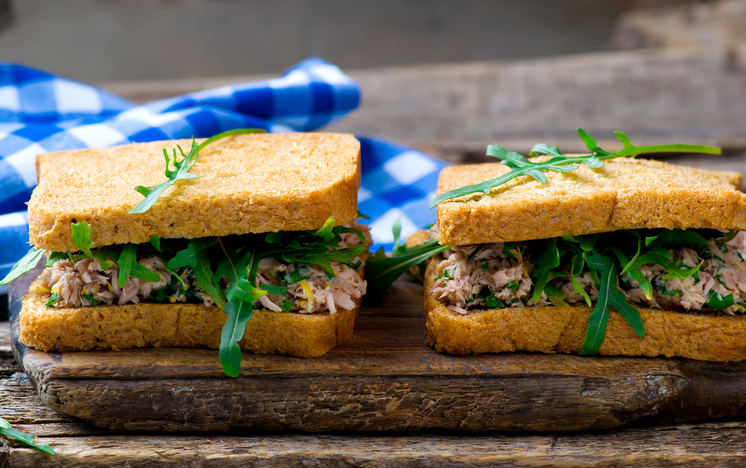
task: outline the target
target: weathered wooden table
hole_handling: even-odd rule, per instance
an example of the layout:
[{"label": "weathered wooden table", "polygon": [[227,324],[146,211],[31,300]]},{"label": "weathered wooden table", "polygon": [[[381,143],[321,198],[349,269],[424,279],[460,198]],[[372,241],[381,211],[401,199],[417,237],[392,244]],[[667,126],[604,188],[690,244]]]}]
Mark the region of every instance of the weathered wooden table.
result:
[{"label": "weathered wooden table", "polygon": [[[28,376],[24,374],[11,355],[8,322],[0,323],[0,415],[16,427],[39,436],[41,443],[50,444],[58,453],[53,457],[12,442],[0,441],[0,468],[34,466],[107,466],[118,465],[141,466],[276,466],[299,465],[324,466],[397,466],[414,464],[429,466],[495,466],[577,465],[588,466],[656,466],[691,465],[697,463],[722,464],[746,464],[746,420],[657,426],[610,431],[532,433],[444,431],[428,432],[311,433],[203,432],[196,433],[134,432],[101,429],[44,406],[39,399]],[[384,321],[422,332],[422,321],[416,315],[419,286],[401,281],[381,308],[364,308],[355,333],[364,339]],[[611,392],[600,399],[612,407],[627,397]],[[382,314],[381,310],[402,310],[403,307],[414,312],[407,314]],[[507,419],[521,417],[509,411]],[[665,360],[650,360],[652,367]],[[622,404],[618,418],[625,417]],[[477,413],[468,418],[480,418]]]}]

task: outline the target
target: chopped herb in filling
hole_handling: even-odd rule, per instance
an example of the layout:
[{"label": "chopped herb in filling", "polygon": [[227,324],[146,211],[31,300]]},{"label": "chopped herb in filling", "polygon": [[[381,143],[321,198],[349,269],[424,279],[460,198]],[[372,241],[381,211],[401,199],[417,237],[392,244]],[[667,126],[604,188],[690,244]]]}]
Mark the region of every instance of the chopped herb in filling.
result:
[{"label": "chopped herb in filling", "polygon": [[[36,284],[39,292],[52,293],[46,305],[51,307],[88,306],[152,302],[172,303],[181,302],[225,305],[230,288],[257,291],[251,302],[253,306],[280,312],[312,313],[355,308],[355,301],[365,293],[366,283],[362,278],[363,257],[371,241],[367,226],[350,223],[334,228],[333,221],[317,232],[276,233],[187,240],[156,239],[150,244],[105,247],[100,249],[81,248],[82,253],[51,253],[44,273]],[[251,277],[250,286],[244,284]]]},{"label": "chopped herb in filling", "polygon": [[603,234],[560,238],[519,243],[497,243],[477,245],[456,246],[445,251],[437,269],[437,274],[432,291],[454,311],[464,314],[469,308],[494,307],[498,300],[513,307],[540,305],[563,305],[583,304],[590,305],[598,299],[601,285],[599,270],[592,267],[592,252],[612,263],[616,272],[615,287],[622,292],[628,304],[653,308],[719,312],[737,315],[746,311],[746,233],[739,232],[646,230],[642,231],[621,231]]}]

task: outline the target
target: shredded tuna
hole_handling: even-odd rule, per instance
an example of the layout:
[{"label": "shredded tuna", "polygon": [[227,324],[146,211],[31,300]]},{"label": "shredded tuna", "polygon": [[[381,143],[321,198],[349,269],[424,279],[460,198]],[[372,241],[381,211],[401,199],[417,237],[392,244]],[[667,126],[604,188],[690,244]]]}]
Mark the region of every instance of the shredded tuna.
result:
[{"label": "shredded tuna", "polygon": [[[674,263],[681,262],[687,269],[700,266],[696,274],[687,278],[666,278],[666,268],[656,264],[646,264],[639,267],[643,275],[653,286],[652,296],[648,297],[638,282],[625,273],[619,285],[629,303],[642,305],[646,307],[691,310],[714,310],[707,305],[712,297],[723,298],[732,296],[733,304],[723,309],[724,314],[744,313],[746,309],[746,232],[739,232],[732,240],[718,245],[714,240],[709,240],[711,255],[704,259],[693,248],[669,249]],[[494,243],[479,245],[457,246],[445,251],[436,269],[437,275],[431,290],[452,310],[464,314],[468,309],[478,307],[516,307],[548,304],[547,296],[543,292],[536,305],[532,303],[533,283],[530,275],[534,267],[520,244],[515,248],[506,252],[505,244]],[[565,302],[569,304],[581,304],[586,302],[586,297],[575,288],[581,289],[593,301],[598,300],[598,291],[592,276],[588,271],[581,276],[575,276],[575,286],[567,276],[553,279],[551,285],[566,294]]]},{"label": "shredded tuna", "polygon": [[523,261],[520,247],[508,252],[512,258],[509,258],[503,243],[492,243],[479,245],[455,246],[443,253],[445,259],[438,264],[437,277],[432,290],[435,295],[448,304],[450,309],[463,314],[468,308],[506,306],[521,307],[531,303],[529,296],[533,283],[529,275],[533,266]]},{"label": "shredded tuna", "polygon": [[[190,296],[207,306],[214,305],[213,299],[196,284],[193,271],[187,267],[177,271],[178,279],[167,269],[163,257],[151,256],[138,260],[139,264],[156,273],[160,280],[152,282],[132,277],[128,278],[123,288],[118,287],[119,266],[115,261],[110,269],[103,270],[99,260],[87,258],[76,262],[69,260],[57,261],[40,279],[40,291],[56,293],[55,306],[60,307],[138,303],[144,301],[154,301],[159,294],[169,302],[188,302]],[[329,274],[318,265],[302,263],[282,263],[271,257],[262,259],[258,264],[257,286],[264,284],[287,287],[287,297],[269,293],[254,302],[255,306],[275,311],[291,311],[302,313],[336,312],[340,309],[351,309],[355,307],[355,300],[365,295],[367,283],[362,277],[363,261],[358,256],[348,265],[337,262],[329,262],[334,273]],[[363,239],[353,232],[341,233],[340,248],[363,244],[372,245],[369,227],[352,222],[344,225],[361,231]]]}]

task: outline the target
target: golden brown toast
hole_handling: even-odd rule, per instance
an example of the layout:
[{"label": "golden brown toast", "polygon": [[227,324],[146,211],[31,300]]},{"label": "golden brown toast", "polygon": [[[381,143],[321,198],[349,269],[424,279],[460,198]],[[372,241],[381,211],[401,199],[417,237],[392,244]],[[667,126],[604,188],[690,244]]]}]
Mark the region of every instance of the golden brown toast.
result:
[{"label": "golden brown toast", "polygon": [[[424,309],[427,344],[434,347],[436,351],[459,355],[524,351],[547,353],[579,353],[588,325],[588,318],[592,311],[590,307],[532,307],[470,310],[464,315],[450,310],[430,292],[438,262],[430,262],[426,273]],[[616,311],[611,311],[604,341],[599,350],[599,355],[684,357],[692,359],[715,361],[737,361],[746,359],[746,316],[735,316],[638,308],[646,331],[645,338],[638,337],[627,322]]]},{"label": "golden brown toast", "polygon": [[[77,351],[97,349],[109,349],[116,350],[141,347],[186,347],[219,349],[221,330],[228,316],[218,307],[199,304],[182,304],[141,303],[118,306],[106,306],[70,308],[52,308],[45,306],[49,294],[31,293],[24,298],[20,319],[20,341],[30,347],[44,351]],[[339,309],[335,314],[326,313],[308,314],[254,310],[252,319],[247,324],[244,338],[238,343],[242,350],[262,354],[281,354],[299,357],[318,357],[351,338],[360,302],[358,298],[356,308],[352,310]]]},{"label": "golden brown toast", "polygon": [[192,141],[166,141],[42,154],[37,159],[39,182],[29,202],[30,243],[36,247],[56,251],[76,250],[71,239],[71,223],[86,220],[92,227],[91,239],[97,247],[113,244],[148,242],[152,235],[168,238],[189,238],[290,230],[318,229],[332,215],[339,224],[353,220],[357,213],[357,193],[360,182],[360,144],[351,134],[297,133],[293,134],[254,134],[229,137],[210,144],[202,150],[192,170],[200,178],[179,181],[167,190],[147,213],[131,215],[127,212],[144,198],[133,188],[138,185],[151,186],[165,182],[163,149],[172,150],[178,144],[188,153]]},{"label": "golden brown toast", "polygon": [[[601,169],[591,169],[583,165],[570,173],[545,172],[548,182],[543,184],[527,176],[522,176],[492,190],[491,194],[477,193],[441,203],[436,207],[440,243],[454,245],[515,241],[557,237],[564,234],[579,235],[626,229],[655,228],[678,229],[704,228],[746,230],[746,196],[741,191],[742,178],[740,173],[698,169],[651,160],[620,158],[606,161]],[[499,163],[446,167],[440,175],[438,194],[457,188],[491,179],[508,172],[509,168]]]}]

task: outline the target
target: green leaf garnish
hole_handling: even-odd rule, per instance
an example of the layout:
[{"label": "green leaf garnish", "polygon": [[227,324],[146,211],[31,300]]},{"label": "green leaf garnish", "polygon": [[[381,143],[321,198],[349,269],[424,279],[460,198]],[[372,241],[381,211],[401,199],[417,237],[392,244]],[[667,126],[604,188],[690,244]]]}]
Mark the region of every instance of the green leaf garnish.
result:
[{"label": "green leaf garnish", "polygon": [[407,248],[395,257],[387,257],[382,248],[366,261],[366,279],[368,283],[366,300],[378,301],[389,291],[395,281],[410,268],[417,266],[432,256],[448,249],[450,245],[441,245],[434,239],[419,245]]},{"label": "green leaf garnish", "polygon": [[48,307],[54,307],[57,301],[58,297],[57,293],[52,293],[48,299],[45,304]]},{"label": "green leaf garnish", "polygon": [[16,279],[34,268],[43,257],[43,256],[47,251],[43,249],[36,250],[33,246],[13,267],[11,270],[1,282],[0,280],[0,285],[5,285]]},{"label": "green leaf garnish", "polygon": [[533,162],[521,155],[510,151],[498,145],[488,145],[486,155],[498,158],[512,170],[496,178],[473,185],[466,186],[446,192],[434,198],[428,207],[431,209],[441,202],[459,197],[476,193],[489,194],[492,189],[520,176],[530,176],[542,183],[546,183],[547,179],[543,172],[547,171],[564,172],[572,172],[582,164],[594,169],[602,167],[605,160],[629,156],[634,157],[640,154],[657,153],[688,153],[721,154],[721,148],[709,146],[673,144],[637,147],[633,145],[627,136],[621,132],[615,132],[616,136],[623,144],[623,148],[619,151],[611,153],[598,147],[597,142],[586,132],[579,128],[577,132],[591,153],[590,155],[576,156],[567,156],[562,154],[557,147],[552,147],[545,144],[536,144],[529,155],[534,156],[541,154],[552,156],[549,160],[542,162]]},{"label": "green leaf garnish", "polygon": [[287,287],[268,284],[263,284],[259,286],[261,290],[267,291],[267,293],[276,295],[285,296],[287,295]]},{"label": "green leaf garnish", "polygon": [[[221,133],[210,138],[198,145],[193,137],[192,140],[192,145],[188,155],[179,145],[177,147],[182,157],[181,161],[177,161],[177,149],[173,149],[173,162],[169,156],[168,150],[164,149],[163,151],[166,163],[165,174],[168,180],[155,186],[147,187],[139,185],[135,187],[136,191],[146,197],[128,212],[131,214],[136,214],[143,213],[149,210],[167,188],[173,185],[179,180],[196,179],[198,175],[188,172],[197,160],[200,150],[211,143],[220,139],[240,134],[261,133],[266,131],[262,129],[236,129]],[[174,169],[169,168],[173,164]]]},{"label": "green leaf garnish", "polygon": [[219,356],[224,372],[231,377],[238,377],[240,374],[242,354],[238,343],[243,337],[247,323],[253,317],[253,308],[251,303],[239,299],[228,303],[224,306],[223,310],[228,316],[221,333],[221,340],[219,350]]},{"label": "green leaf garnish", "polygon": [[137,263],[136,254],[137,245],[133,244],[128,244],[124,246],[118,260],[119,267],[117,284],[120,289],[124,288],[127,280],[131,273],[133,264]]},{"label": "green leaf garnish", "polygon": [[106,251],[98,248],[94,254],[91,249],[95,244],[90,240],[91,228],[87,221],[79,221],[81,222],[71,224],[72,242],[74,246],[85,254],[88,258],[95,258],[99,260],[103,269],[108,269],[113,266],[113,262],[107,259],[108,256]]},{"label": "green leaf garnish", "polygon": [[721,311],[728,307],[732,306],[735,303],[734,298],[732,293],[723,297],[720,293],[710,290],[708,296],[708,300],[706,304],[707,306],[712,308],[717,311]]},{"label": "green leaf garnish", "polygon": [[334,237],[333,229],[335,225],[335,220],[333,217],[329,217],[321,228],[316,231],[315,234],[325,240],[329,241],[333,239]]},{"label": "green leaf garnish", "polygon": [[33,442],[36,437],[33,435],[26,433],[14,428],[4,419],[0,417],[0,435],[3,435],[11,439],[16,440],[48,454],[55,455],[55,451],[48,445],[39,445]]},{"label": "green leaf garnish", "polygon": [[160,237],[156,235],[152,235],[150,238],[150,243],[158,252],[162,252],[162,250],[160,244]]},{"label": "green leaf garnish", "polygon": [[600,347],[604,340],[611,306],[615,309],[630,325],[638,336],[645,337],[645,330],[638,310],[627,303],[624,293],[618,289],[616,282],[618,271],[614,259],[594,251],[586,254],[586,259],[590,268],[599,272],[600,284],[598,288],[599,292],[598,299],[595,307],[589,318],[589,322],[585,339],[581,347],[580,355],[587,355],[597,354]]}]

